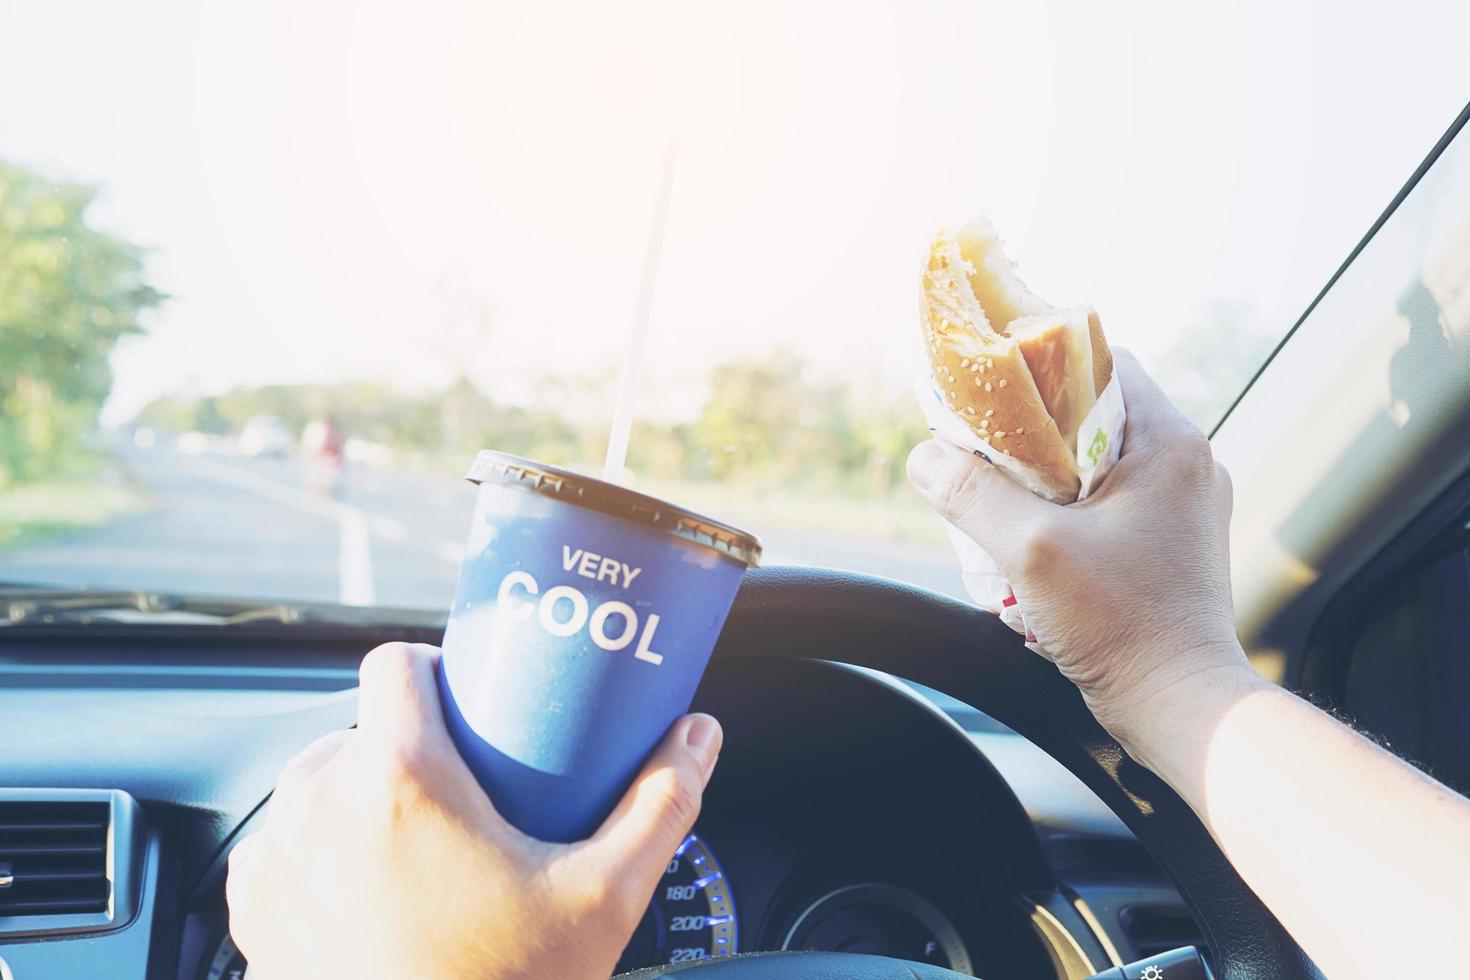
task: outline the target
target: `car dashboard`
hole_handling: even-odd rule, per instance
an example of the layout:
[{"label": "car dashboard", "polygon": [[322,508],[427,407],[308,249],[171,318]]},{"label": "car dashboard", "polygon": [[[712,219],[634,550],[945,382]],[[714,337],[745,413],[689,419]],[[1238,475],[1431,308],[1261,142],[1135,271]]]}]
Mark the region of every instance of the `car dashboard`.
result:
[{"label": "car dashboard", "polygon": [[[975,976],[1080,978],[1160,950],[1202,942],[1180,899],[1129,831],[1078,780],[1024,739],[968,706],[886,675],[840,663],[838,651],[812,651],[813,659],[773,663],[725,656],[711,665],[694,705],[721,718],[727,740],[694,832],[674,856],[618,969],[759,950],[818,949],[876,953],[945,966]],[[0,831],[25,790],[42,800],[73,790],[103,790],[135,803],[132,860],[115,825],[108,846],[118,861],[110,922],[42,910],[14,915],[0,898],[0,955],[18,980],[114,977],[125,980],[238,980],[247,964],[228,938],[224,880],[229,847],[264,817],[272,784],[285,761],[316,737],[354,724],[357,661],[382,636],[304,627],[210,633],[215,628],[151,630],[122,626],[7,639],[0,661],[0,744]],[[0,865],[22,860],[0,835]]]}]

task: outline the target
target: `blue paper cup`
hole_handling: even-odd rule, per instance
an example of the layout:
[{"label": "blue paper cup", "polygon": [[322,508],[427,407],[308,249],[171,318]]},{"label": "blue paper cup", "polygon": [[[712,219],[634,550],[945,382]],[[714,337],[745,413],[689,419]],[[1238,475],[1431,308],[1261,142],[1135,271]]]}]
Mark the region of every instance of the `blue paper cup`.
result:
[{"label": "blue paper cup", "polygon": [[575,473],[495,451],[479,453],[467,477],[480,488],[443,647],[439,684],[445,720],[458,749],[500,812],[517,828],[541,840],[563,842],[587,838],[601,824],[671,724],[687,711],[746,568],[758,561],[761,545],[754,536],[648,496]]}]

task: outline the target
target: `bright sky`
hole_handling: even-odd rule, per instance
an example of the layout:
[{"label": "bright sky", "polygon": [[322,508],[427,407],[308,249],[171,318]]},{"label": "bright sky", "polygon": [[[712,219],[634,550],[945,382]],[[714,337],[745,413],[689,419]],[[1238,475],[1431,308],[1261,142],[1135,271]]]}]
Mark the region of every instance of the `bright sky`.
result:
[{"label": "bright sky", "polygon": [[175,297],[153,320],[151,335],[118,351],[114,420],[164,391],[215,391],[240,383],[386,376],[408,387],[441,384],[462,369],[494,395],[523,400],[540,372],[586,375],[615,370],[628,332],[666,141],[681,138],[668,235],[655,298],[644,415],[687,411],[691,386],[675,383],[713,360],[787,344],[828,372],[894,378],[915,351],[917,267],[930,232],[984,210],[994,217],[1033,286],[1058,303],[1093,303],[1115,341],[1155,357],[1220,301],[1246,306],[1250,328],[1283,333],[1470,98],[1470,4],[1400,2],[1389,6],[1273,0],[1240,3],[952,2],[835,3],[496,3],[448,0],[273,2],[0,2],[0,156],[103,187],[97,222],[151,248],[152,279]]}]

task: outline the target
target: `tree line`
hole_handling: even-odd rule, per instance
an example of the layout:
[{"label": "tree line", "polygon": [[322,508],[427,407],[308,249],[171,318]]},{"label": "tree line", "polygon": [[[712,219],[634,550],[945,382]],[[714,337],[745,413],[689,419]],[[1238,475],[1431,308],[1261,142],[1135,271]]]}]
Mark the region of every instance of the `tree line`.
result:
[{"label": "tree line", "polygon": [[[678,422],[636,421],[628,458],[629,469],[644,477],[790,486],[818,484],[860,496],[883,495],[900,479],[907,450],[927,433],[911,396],[876,393],[814,377],[797,356],[781,351],[715,365],[707,378],[707,398],[693,418]],[[240,387],[218,396],[166,396],[142,408],[135,423],[177,432],[196,431],[219,435],[235,433],[254,415],[278,416],[298,433],[309,421],[331,415],[344,433],[395,449],[404,457],[427,457],[463,465],[478,449],[495,448],[550,462],[592,466],[600,461],[608,434],[606,421],[582,422],[553,407],[505,404],[463,378],[443,390],[411,395],[376,382]],[[568,384],[565,379],[546,379],[549,390]]]}]

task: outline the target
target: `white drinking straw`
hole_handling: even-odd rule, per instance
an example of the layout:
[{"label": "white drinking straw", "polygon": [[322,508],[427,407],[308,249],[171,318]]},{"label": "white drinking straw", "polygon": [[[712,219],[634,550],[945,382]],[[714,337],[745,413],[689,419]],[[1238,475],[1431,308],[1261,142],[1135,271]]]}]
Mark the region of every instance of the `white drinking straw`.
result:
[{"label": "white drinking straw", "polygon": [[653,297],[672,193],[678,150],[678,135],[670,138],[667,146],[663,174],[647,245],[642,279],[636,305],[631,335],[624,359],[603,468],[603,479],[609,482],[619,482],[623,475],[633,419],[634,403],[643,362]]}]

